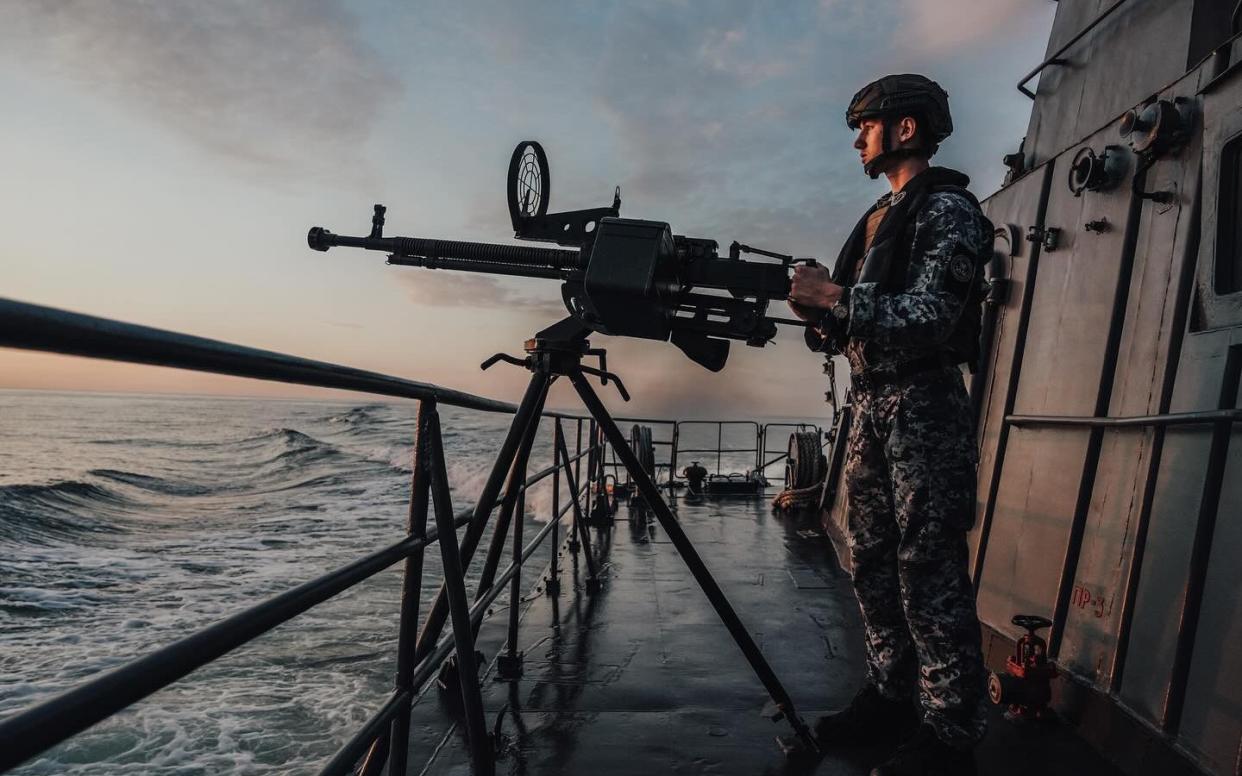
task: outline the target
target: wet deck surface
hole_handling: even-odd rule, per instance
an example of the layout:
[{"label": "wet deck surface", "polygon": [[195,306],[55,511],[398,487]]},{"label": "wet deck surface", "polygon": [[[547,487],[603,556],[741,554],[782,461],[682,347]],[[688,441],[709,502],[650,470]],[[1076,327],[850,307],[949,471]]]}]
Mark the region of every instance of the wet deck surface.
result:
[{"label": "wet deck surface", "polygon": [[[602,591],[587,595],[585,565],[562,547],[561,592],[553,597],[531,589],[521,623],[519,643],[525,655],[523,677],[515,682],[497,682],[494,659],[482,684],[487,724],[502,735],[497,774],[834,774],[863,776],[888,754],[883,750],[834,751],[813,764],[788,760],[774,742],[791,729],[760,714],[769,699],[655,519],[621,509],[611,529],[591,531],[602,578]],[[679,504],[679,520],[807,720],[848,703],[863,679],[861,624],[848,578],[837,565],[828,541],[808,518],[773,516],[764,500]],[[1017,728],[997,715],[979,752],[980,774],[1115,774],[1114,769],[1061,727]],[[410,772],[427,762],[427,774],[470,774],[464,733],[434,688],[415,706]],[[502,595],[480,636],[480,648],[490,660],[502,646],[507,616]],[[548,550],[533,556],[530,567],[544,572]]]}]

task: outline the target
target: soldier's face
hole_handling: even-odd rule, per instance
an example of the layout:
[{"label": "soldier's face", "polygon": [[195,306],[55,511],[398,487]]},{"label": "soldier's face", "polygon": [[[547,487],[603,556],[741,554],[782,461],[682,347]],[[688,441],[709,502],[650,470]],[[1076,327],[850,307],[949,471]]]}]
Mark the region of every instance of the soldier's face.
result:
[{"label": "soldier's face", "polygon": [[853,144],[860,154],[860,161],[864,168],[877,156],[882,153],[883,146],[882,139],[883,125],[878,119],[865,119],[860,122],[857,136]]}]

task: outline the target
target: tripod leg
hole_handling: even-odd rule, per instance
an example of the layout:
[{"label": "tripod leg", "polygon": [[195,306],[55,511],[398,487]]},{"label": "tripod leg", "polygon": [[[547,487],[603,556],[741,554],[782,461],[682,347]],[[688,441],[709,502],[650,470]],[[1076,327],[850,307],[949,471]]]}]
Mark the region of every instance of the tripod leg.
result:
[{"label": "tripod leg", "polygon": [[[460,566],[468,568],[482,536],[501,486],[510,470],[514,457],[525,432],[528,420],[542,404],[542,399],[546,390],[546,377],[534,373],[531,379],[475,507],[473,516],[461,541],[460,554]],[[442,631],[448,614],[448,601],[446,595],[446,586],[442,583],[418,637],[415,649],[415,665],[434,649]]]},{"label": "tripod leg", "polygon": [[430,420],[431,491],[444,570],[445,588],[451,617],[461,696],[474,775],[487,776],[494,773],[494,759],[484,716],[474,644],[462,567],[460,561],[440,434],[439,417],[433,412]]},{"label": "tripod leg", "polygon": [[660,494],[658,488],[640,465],[624,436],[581,372],[572,370],[568,376],[590,413],[596,420],[679,553],[774,702],[789,722],[798,736],[812,752],[819,748],[806,725],[797,714],[792,700],[707,568]]},{"label": "tripod leg", "polygon": [[536,378],[543,378],[543,389],[533,412],[529,417],[518,449],[510,470],[504,498],[477,587],[476,600],[491,588],[499,565],[510,523],[517,505],[521,502],[522,490],[526,477],[527,462],[533,441],[537,433],[547,390],[552,380],[551,376],[536,374]]},{"label": "tripod leg", "polygon": [[566,471],[566,477],[573,503],[574,519],[573,530],[580,539],[585,551],[584,557],[588,568],[587,592],[596,592],[599,588],[599,581],[597,576],[595,562],[592,555],[589,535],[580,504],[577,478],[569,465],[569,458],[563,437],[556,440],[557,452]]}]

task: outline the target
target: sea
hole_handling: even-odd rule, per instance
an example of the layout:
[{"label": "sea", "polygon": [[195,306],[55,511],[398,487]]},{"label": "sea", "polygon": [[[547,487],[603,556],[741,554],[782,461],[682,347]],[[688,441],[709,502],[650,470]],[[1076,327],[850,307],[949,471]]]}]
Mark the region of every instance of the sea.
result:
[{"label": "sea", "polygon": [[[0,719],[21,711],[249,607],[401,539],[406,530],[416,402],[308,401],[204,397],[0,391]],[[399,563],[11,771],[22,776],[75,774],[114,775],[282,774],[316,772],[381,704],[393,685],[401,579]],[[510,420],[508,415],[441,407],[444,448],[455,511],[473,505]],[[551,512],[550,479],[533,488],[527,500],[527,535],[532,537]],[[438,549],[426,552],[422,612],[434,595],[441,577]],[[551,464],[551,421],[546,419],[531,454],[531,472]],[[706,425],[682,431],[682,447],[716,447],[718,429]],[[719,441],[734,449],[754,441],[752,429],[728,426]],[[722,471],[743,471],[754,453],[724,455]],[[533,584],[546,565],[551,547],[533,557],[525,577]],[[507,595],[500,596],[488,616],[507,616]],[[576,422],[565,423],[571,453],[576,444]],[[669,439],[669,431],[656,427],[655,439]],[[780,464],[767,472],[779,479]]]}]

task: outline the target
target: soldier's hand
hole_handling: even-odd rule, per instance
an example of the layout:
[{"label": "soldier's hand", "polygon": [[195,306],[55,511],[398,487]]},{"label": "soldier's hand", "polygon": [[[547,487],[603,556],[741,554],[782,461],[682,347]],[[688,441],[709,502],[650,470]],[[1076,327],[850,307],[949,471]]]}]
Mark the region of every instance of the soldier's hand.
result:
[{"label": "soldier's hand", "polygon": [[804,321],[813,322],[818,322],[822,317],[825,311],[803,306],[792,301],[787,301],[788,305],[795,316]]},{"label": "soldier's hand", "polygon": [[797,315],[798,311],[794,306],[824,310],[831,308],[841,297],[842,287],[832,282],[828,270],[821,265],[809,266],[799,265],[794,268],[788,300]]}]

